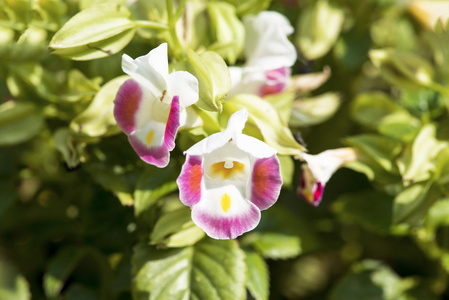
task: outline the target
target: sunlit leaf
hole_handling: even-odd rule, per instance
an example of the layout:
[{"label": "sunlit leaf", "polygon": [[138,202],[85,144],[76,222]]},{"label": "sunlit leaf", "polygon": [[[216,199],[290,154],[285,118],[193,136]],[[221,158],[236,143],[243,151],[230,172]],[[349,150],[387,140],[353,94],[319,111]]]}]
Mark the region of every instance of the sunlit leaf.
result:
[{"label": "sunlit leaf", "polygon": [[134,194],[135,203],[134,207],[136,216],[139,217],[146,211],[150,209],[155,205],[157,200],[166,195],[176,190],[177,189],[176,178],[179,174],[174,169],[169,167],[161,169],[154,167],[149,167],[149,169],[140,176]]},{"label": "sunlit leaf", "polygon": [[106,3],[90,7],[80,12],[69,20],[53,37],[50,43],[49,47],[55,51],[53,53],[77,60],[88,60],[107,56],[118,52],[128,44],[134,35],[136,25],[131,19],[131,13],[126,7],[118,4],[112,4]]},{"label": "sunlit leaf", "polygon": [[198,54],[193,51],[188,51],[188,61],[185,63],[184,68],[198,78],[199,86],[199,101],[195,104],[203,109],[210,111],[222,111],[222,103],[231,86],[231,81],[229,71],[225,62],[219,55],[212,51],[208,51]]},{"label": "sunlit leaf", "polygon": [[308,6],[300,12],[298,19],[298,31],[296,37],[297,44],[303,55],[308,59],[316,59],[324,55],[329,51],[336,41],[340,32],[344,18],[344,14],[342,10],[329,3],[328,1],[320,0],[313,4]]},{"label": "sunlit leaf", "polygon": [[228,60],[230,64],[234,64],[243,48],[245,32],[242,22],[237,18],[235,7],[230,4],[223,2],[209,2],[207,6],[208,11],[212,27],[214,30],[215,36],[217,43],[230,45],[222,50],[223,53],[218,52]]},{"label": "sunlit leaf", "polygon": [[341,102],[340,97],[337,93],[329,92],[324,94],[314,97],[296,100],[293,104],[292,108],[291,117],[289,123],[293,126],[303,127],[315,125],[323,122],[327,120],[335,114],[339,107]]},{"label": "sunlit leaf", "polygon": [[164,248],[167,247],[183,247],[192,245],[205,236],[205,233],[198,227],[194,224],[191,218],[191,210],[187,207],[182,207],[182,208],[168,212],[160,217],[156,223],[150,237],[150,243]]},{"label": "sunlit leaf", "polygon": [[245,299],[246,295],[245,284],[246,271],[243,252],[234,240],[226,240],[218,241],[207,238],[192,246],[184,248],[157,251],[154,247],[141,243],[135,247],[133,259],[133,269],[134,279],[132,289],[134,299],[203,299],[232,300]]},{"label": "sunlit leaf", "polygon": [[119,132],[113,113],[114,103],[113,103],[118,90],[120,86],[128,77],[126,76],[121,76],[114,79],[104,85],[96,95],[88,107],[79,115],[73,119],[70,125],[71,129],[75,132],[81,133],[93,137],[111,134]]},{"label": "sunlit leaf", "polygon": [[271,259],[285,259],[292,258],[300,254],[302,250],[300,241],[299,237],[280,233],[270,232],[266,232],[262,233],[257,233],[251,245],[260,253],[263,257]]},{"label": "sunlit leaf", "polygon": [[223,121],[227,119],[232,113],[243,108],[247,109],[249,113],[249,118],[246,127],[254,126],[255,128],[259,129],[266,143],[276,149],[279,154],[288,155],[300,155],[305,148],[297,142],[293,136],[289,128],[283,121],[272,105],[256,96],[247,94],[240,94],[229,99],[224,106],[223,114],[221,116]]}]

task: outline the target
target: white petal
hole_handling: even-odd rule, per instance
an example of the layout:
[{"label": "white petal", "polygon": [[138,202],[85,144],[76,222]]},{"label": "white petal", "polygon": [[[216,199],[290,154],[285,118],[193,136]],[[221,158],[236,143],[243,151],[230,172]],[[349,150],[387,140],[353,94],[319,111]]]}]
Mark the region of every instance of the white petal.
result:
[{"label": "white petal", "polygon": [[246,109],[241,109],[233,114],[229,119],[227,129],[222,132],[213,134],[197,143],[190,148],[184,152],[190,155],[203,155],[211,152],[223,146],[229,142],[242,132],[248,117],[248,113]]},{"label": "white petal", "polygon": [[170,109],[170,104],[162,103],[157,97],[156,99],[148,89],[142,88],[143,94],[140,104],[135,116],[135,122],[136,129],[141,128],[146,124],[153,121],[165,123],[167,119]]},{"label": "white petal", "polygon": [[162,91],[166,89],[166,83],[164,77],[158,72],[149,64],[145,62],[147,60],[140,57],[134,60],[125,53],[122,57],[122,67],[123,71],[129,75],[139,83],[142,89],[145,89],[149,91],[153,97],[158,98],[162,95]]},{"label": "white petal", "polygon": [[[150,121],[141,128],[134,131],[133,134],[135,136],[147,147],[157,147],[161,146],[163,142],[166,124],[164,123],[154,121]],[[147,139],[148,134],[151,130],[153,133],[152,137],[151,142],[149,145]]]},{"label": "white petal", "polygon": [[152,50],[145,56],[141,57],[144,63],[146,63],[150,65],[160,74],[164,77],[168,77],[168,60],[167,47],[167,43],[162,43],[162,44]]},{"label": "white petal", "polygon": [[180,125],[179,130],[185,129],[189,129],[201,126],[203,125],[203,121],[199,115],[195,110],[194,108],[190,106],[191,107],[186,107],[185,109],[181,109],[180,121]]},{"label": "white petal", "polygon": [[212,189],[209,189],[204,191],[199,202],[192,207],[192,219],[195,224],[200,227],[211,237],[217,239],[228,239],[235,238],[240,235],[255,228],[260,220],[260,210],[251,202],[244,198],[242,191],[234,185],[226,185]]},{"label": "white petal", "polygon": [[168,75],[167,80],[167,97],[171,100],[175,95],[179,95],[180,103],[181,107],[187,107],[197,102],[199,98],[199,94],[198,81],[193,75],[188,72],[184,71],[178,71],[172,73]]},{"label": "white petal", "polygon": [[313,174],[316,179],[324,185],[336,171],[339,168],[345,163],[356,159],[356,152],[351,148],[340,148],[338,149],[327,150],[316,155],[312,155],[303,153],[301,157],[307,162],[309,168]]},{"label": "white petal", "polygon": [[242,109],[232,114],[229,119],[228,122],[226,130],[231,132],[235,135],[240,134],[245,126],[245,124],[248,118],[248,112],[246,109]]},{"label": "white petal", "polygon": [[183,153],[193,155],[203,155],[211,152],[225,145],[232,137],[232,132],[225,131],[213,134],[197,143]]},{"label": "white petal", "polygon": [[242,150],[247,152],[253,156],[257,158],[266,158],[275,155],[277,151],[262,141],[258,140],[259,139],[243,134],[236,136],[235,142],[238,148]]},{"label": "white petal", "polygon": [[[243,73],[243,68],[239,67],[228,67],[231,79],[231,90],[235,89],[240,83],[242,79]],[[228,92],[228,96],[229,98],[229,94]]]},{"label": "white petal", "polygon": [[264,70],[276,69],[282,67],[291,67],[295,62],[297,57],[296,50],[293,44],[288,40],[287,36],[293,32],[293,29],[286,18],[282,15],[276,12],[261,12],[257,17],[252,16],[244,19],[244,23],[246,31],[245,54],[247,61],[246,66]]},{"label": "white petal", "polygon": [[[227,97],[231,97],[238,94],[253,94],[258,95],[261,88],[267,81],[267,79],[264,73],[264,70],[254,70],[251,68],[244,68],[232,67],[229,68],[231,75],[231,79],[232,85],[230,91],[228,92]],[[239,73],[235,70],[233,71],[230,69],[239,69]]]}]

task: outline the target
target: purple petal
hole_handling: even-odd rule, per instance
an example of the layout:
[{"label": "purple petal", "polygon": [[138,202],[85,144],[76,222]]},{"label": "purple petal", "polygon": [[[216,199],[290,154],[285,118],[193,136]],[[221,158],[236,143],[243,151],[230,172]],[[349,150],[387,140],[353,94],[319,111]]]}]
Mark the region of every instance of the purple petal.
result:
[{"label": "purple petal", "polygon": [[[196,225],[203,229],[207,235],[215,239],[233,239],[243,234],[244,233],[253,229],[257,226],[260,220],[260,212],[258,208],[250,203],[249,202],[248,210],[242,212],[238,215],[232,215],[226,216],[209,214],[206,210],[202,210],[200,206],[194,206],[192,213],[192,219]],[[202,201],[206,201],[209,199],[205,199]]]},{"label": "purple petal", "polygon": [[116,97],[114,101],[114,116],[116,120],[118,125],[123,132],[128,135],[135,130],[135,115],[138,109],[140,102],[142,98],[142,91],[138,83],[132,79],[129,79],[121,85],[119,89]]},{"label": "purple petal", "polygon": [[252,188],[251,201],[261,210],[267,209],[275,203],[279,195],[282,184],[282,180],[280,172],[280,164],[275,154],[273,156],[256,160],[253,170],[252,177]]},{"label": "purple petal", "polygon": [[303,165],[302,169],[302,173],[301,177],[300,184],[297,191],[298,196],[302,197],[309,203],[315,207],[319,205],[322,199],[324,190],[324,186],[321,182],[316,180],[310,170],[307,166]]},{"label": "purple petal", "polygon": [[180,199],[183,204],[189,206],[195,205],[200,201],[201,197],[201,182],[203,177],[202,162],[200,156],[193,156],[187,155],[186,161],[182,167],[181,173],[177,180],[177,183],[179,187],[180,195]]},{"label": "purple petal", "polygon": [[174,141],[176,136],[177,131],[180,125],[180,112],[179,97],[175,96],[172,101],[168,118],[167,123],[165,128],[164,139],[162,145],[158,147],[149,147],[140,141],[133,133],[128,136],[129,141],[132,146],[141,159],[146,162],[154,165],[161,168],[167,166],[169,162],[170,156],[169,152],[173,149],[175,145]]},{"label": "purple petal", "polygon": [[272,94],[276,94],[284,91],[288,84],[290,77],[290,69],[286,67],[276,69],[267,71],[266,70],[265,74],[267,81],[260,87],[259,94],[262,97]]}]

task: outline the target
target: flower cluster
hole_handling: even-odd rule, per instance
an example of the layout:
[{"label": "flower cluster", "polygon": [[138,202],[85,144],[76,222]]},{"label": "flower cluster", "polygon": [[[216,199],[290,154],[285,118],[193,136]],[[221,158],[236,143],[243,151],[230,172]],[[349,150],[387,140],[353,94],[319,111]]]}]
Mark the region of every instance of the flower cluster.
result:
[{"label": "flower cluster", "polygon": [[[255,228],[260,221],[261,211],[267,209],[277,201],[283,181],[281,176],[280,163],[276,155],[277,151],[260,140],[242,133],[248,118],[248,110],[240,109],[231,115],[226,129],[206,137],[185,151],[186,159],[177,181],[181,202],[191,208],[193,222],[204,230],[206,234],[215,239],[232,239]],[[169,72],[167,52],[167,44],[164,43],[147,54],[134,60],[125,54],[122,60],[122,68],[131,78],[124,82],[118,91],[115,101],[114,115],[118,125],[127,136],[132,147],[142,160],[158,167],[165,167],[170,162],[170,152],[175,148],[175,138],[179,129],[192,127],[195,111],[190,107],[199,100],[199,84],[197,78],[187,71]],[[261,97],[282,92],[286,89],[290,81],[291,69],[297,58],[295,47],[287,38],[294,31],[287,19],[279,13],[266,11],[254,16],[246,16],[243,21],[246,32],[244,51],[246,63],[241,66],[230,66],[229,70],[232,86],[228,93],[228,98],[238,94],[252,94]],[[342,163],[324,157],[305,154],[301,157],[309,164],[303,166],[303,175],[299,194],[316,206],[321,199],[324,185],[330,176]],[[331,172],[323,169],[322,163],[330,162]]]}]

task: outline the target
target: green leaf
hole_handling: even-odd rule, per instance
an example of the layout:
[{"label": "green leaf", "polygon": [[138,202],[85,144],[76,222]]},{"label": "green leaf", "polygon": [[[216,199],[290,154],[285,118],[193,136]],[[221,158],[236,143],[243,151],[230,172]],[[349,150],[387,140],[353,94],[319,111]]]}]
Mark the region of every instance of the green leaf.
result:
[{"label": "green leaf", "polygon": [[[243,48],[245,33],[244,27],[242,23],[238,18],[236,14],[236,10],[234,6],[225,2],[210,2],[206,4],[214,34],[218,44],[229,45],[223,49],[225,51],[220,51],[221,56],[226,58],[230,64],[234,64],[241,52]],[[215,47],[212,44],[211,47]]]},{"label": "green leaf", "polygon": [[283,182],[283,187],[286,188],[291,188],[295,169],[294,161],[293,160],[290,156],[284,155],[278,155],[278,158],[280,162],[281,168],[281,174]]},{"label": "green leaf", "polygon": [[373,63],[380,71],[383,78],[393,85],[397,85],[406,88],[416,88],[424,86],[428,86],[432,83],[434,72],[432,66],[428,61],[414,53],[398,51],[391,49],[379,49],[375,50],[372,50],[368,53]]},{"label": "green leaf", "polygon": [[91,137],[95,137],[117,133],[120,131],[113,115],[114,103],[113,103],[119,88],[124,81],[130,77],[126,76],[120,76],[110,81],[104,85],[96,95],[88,107],[80,114],[74,118],[70,124],[70,128],[75,132],[87,135]]},{"label": "green leaf", "polygon": [[24,276],[19,273],[15,265],[11,262],[9,258],[0,253],[0,299],[5,300],[27,300],[31,299],[31,295],[29,285]]},{"label": "green leaf", "polygon": [[446,143],[439,142],[436,138],[436,130],[435,126],[431,124],[424,125],[413,142],[412,146],[401,158],[398,162],[398,164],[401,168],[401,172],[403,177],[404,182],[415,182],[427,180],[435,170],[435,160],[436,156],[442,148],[447,147]]},{"label": "green leaf", "polygon": [[370,92],[360,93],[354,100],[351,105],[351,114],[353,119],[361,124],[374,129],[378,126],[381,120],[385,117],[395,112],[402,110],[400,106],[396,104],[394,100],[386,94],[382,92],[374,91],[376,92]]},{"label": "green leaf", "polygon": [[199,99],[196,105],[203,109],[210,111],[221,111],[223,99],[231,88],[231,81],[229,71],[227,66],[223,59],[217,54],[211,51],[207,51],[200,54],[190,50],[188,53],[188,60],[185,64],[184,68],[191,73],[198,79],[199,87]]},{"label": "green leaf", "polygon": [[32,103],[26,103],[9,101],[0,105],[0,146],[5,146],[17,144],[25,141],[36,135],[41,129],[45,120],[42,115]]},{"label": "green leaf", "polygon": [[245,250],[245,261],[247,268],[247,287],[251,294],[255,300],[269,300],[269,274],[268,267],[263,258],[259,254],[255,252],[250,250]]},{"label": "green leaf", "polygon": [[300,239],[296,236],[279,233],[269,232],[265,232],[263,233],[256,233],[254,237],[251,237],[255,240],[250,245],[259,252],[260,252],[263,257],[270,259],[287,259],[295,257],[299,255],[302,251],[300,241]]},{"label": "green leaf", "polygon": [[314,97],[296,100],[293,104],[289,124],[293,126],[304,127],[310,126],[314,125],[319,124],[327,120],[335,114],[339,107],[341,102],[339,94],[332,92],[328,92],[321,95]]},{"label": "green leaf", "polygon": [[53,138],[53,145],[61,154],[65,163],[67,164],[68,168],[74,168],[79,165],[81,160],[80,157],[81,155],[74,138],[73,133],[67,128],[60,128],[55,131]]},{"label": "green leaf", "polygon": [[224,109],[222,114],[220,115],[222,123],[226,120],[235,112],[243,108],[247,109],[249,113],[249,117],[245,128],[255,127],[260,131],[266,143],[274,148],[282,155],[299,155],[306,149],[296,141],[287,125],[282,119],[277,111],[273,107],[271,104],[258,97],[258,96],[246,94],[240,94],[229,99],[223,107]]},{"label": "green leaf", "polygon": [[261,11],[266,10],[270,6],[271,0],[225,0],[230,3],[232,3],[235,7],[236,5],[237,12],[239,16],[243,16],[251,14],[252,15],[256,15],[260,13]]},{"label": "green leaf", "polygon": [[177,190],[176,178],[179,174],[177,170],[169,166],[162,169],[151,166],[139,177],[134,194],[135,203],[134,206],[136,217],[140,217],[144,213],[152,208],[156,204],[157,200],[166,195]]},{"label": "green leaf", "polygon": [[416,183],[407,187],[395,197],[393,207],[393,224],[403,223],[412,224],[421,223],[429,208],[440,196],[439,190],[434,186],[432,186],[432,182],[426,182],[422,183]]},{"label": "green leaf", "polygon": [[445,198],[438,201],[433,204],[429,210],[426,220],[426,223],[429,228],[432,232],[435,232],[438,227],[443,226],[449,226],[449,199]]},{"label": "green leaf", "polygon": [[410,299],[406,293],[409,290],[416,285],[416,281],[411,278],[407,278],[403,279],[387,266],[378,261],[370,260],[366,260],[355,265],[352,269],[337,285],[331,295],[330,300],[358,300],[362,299],[367,300],[375,300],[379,299],[388,300],[405,300]]},{"label": "green leaf", "polygon": [[412,24],[409,20],[405,18],[400,18],[387,16],[373,23],[370,29],[371,37],[377,48],[389,48],[389,47],[401,50],[413,50],[415,46],[417,40],[414,32],[414,28]]},{"label": "green leaf", "polygon": [[401,144],[389,138],[376,135],[372,134],[363,134],[361,135],[353,136],[346,139],[346,142],[350,145],[354,147],[362,152],[385,169],[387,172],[395,174],[398,173],[397,167],[394,163],[394,160],[399,153],[401,149]]},{"label": "green leaf", "polygon": [[50,43],[49,47],[54,50],[54,53],[60,55],[76,60],[88,60],[107,56],[116,53],[125,47],[134,36],[136,24],[131,19],[131,13],[126,7],[118,4],[110,3],[106,3],[90,7],[80,12],[70,19],[53,37]]},{"label": "green leaf", "polygon": [[387,116],[382,119],[378,127],[378,130],[382,135],[406,142],[409,142],[415,137],[419,130],[421,125],[420,121],[415,118],[405,111],[398,111]]},{"label": "green leaf", "polygon": [[187,207],[182,207],[182,208],[171,211],[161,216],[156,223],[150,237],[150,244],[159,246],[160,247],[183,247],[192,245],[205,236],[203,230],[194,224],[191,218],[191,210]]},{"label": "green leaf", "polygon": [[295,99],[295,94],[292,90],[287,90],[283,91],[283,92],[264,96],[263,100],[271,104],[276,111],[277,111],[284,123],[288,123],[291,117],[292,111],[292,106]]},{"label": "green leaf", "polygon": [[162,250],[157,251],[154,247],[141,243],[135,247],[133,259],[133,271],[134,277],[132,289],[133,298],[141,300],[148,299],[154,300],[159,299],[189,299],[232,300],[245,299],[246,295],[245,284],[245,279],[246,272],[244,260],[244,254],[235,240],[214,240],[207,238],[192,246],[178,249]]},{"label": "green leaf", "polygon": [[14,43],[10,51],[9,56],[12,60],[19,61],[21,62],[27,60],[38,60],[43,54],[47,54],[47,31],[42,28],[35,26],[31,26],[25,30],[19,38],[16,43]]},{"label": "green leaf", "polygon": [[301,52],[306,58],[311,60],[319,58],[325,55],[335,43],[339,35],[344,19],[344,14],[342,10],[330,4],[328,1],[321,0],[304,8],[300,13],[297,26],[298,30],[296,36],[296,42]]}]

